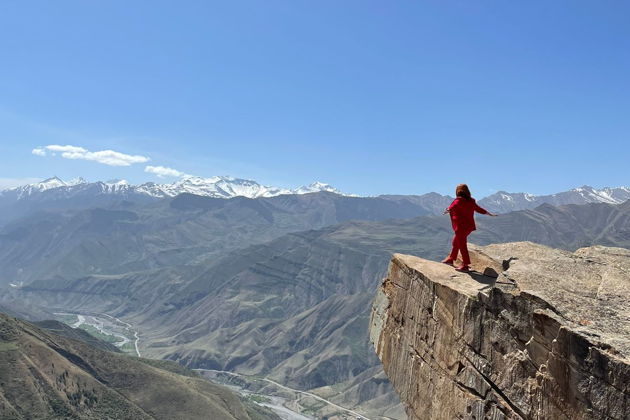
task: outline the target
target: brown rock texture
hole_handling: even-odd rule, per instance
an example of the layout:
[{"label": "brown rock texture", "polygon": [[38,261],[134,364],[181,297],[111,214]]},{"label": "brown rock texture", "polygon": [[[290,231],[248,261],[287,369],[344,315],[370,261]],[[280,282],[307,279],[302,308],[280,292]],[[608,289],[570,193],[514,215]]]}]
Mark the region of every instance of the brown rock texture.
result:
[{"label": "brown rock texture", "polygon": [[396,254],[392,257],[387,277],[377,292],[373,305],[370,326],[370,337],[386,373],[405,405],[409,419],[630,419],[630,251],[622,248],[592,247],[580,249],[572,253],[524,242],[475,247],[478,263],[499,271],[497,279],[478,273],[459,273],[446,265],[412,256]]}]

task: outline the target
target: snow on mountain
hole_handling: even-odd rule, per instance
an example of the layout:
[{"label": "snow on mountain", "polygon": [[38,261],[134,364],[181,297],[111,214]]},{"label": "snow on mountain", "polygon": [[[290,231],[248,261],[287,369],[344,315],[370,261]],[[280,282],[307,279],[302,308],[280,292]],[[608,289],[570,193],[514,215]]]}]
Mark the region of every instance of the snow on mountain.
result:
[{"label": "snow on mountain", "polygon": [[171,184],[167,184],[145,183],[136,187],[136,191],[155,197],[173,197],[179,194],[184,193],[221,198],[229,198],[239,196],[243,196],[251,198],[265,197],[269,197],[282,194],[291,194],[290,190],[271,187],[261,185],[254,181],[229,177],[216,176],[211,178],[193,177],[185,177]]},{"label": "snow on mountain", "polygon": [[[56,176],[37,183],[9,189],[0,192],[0,197],[3,201],[20,200],[27,197],[35,197],[39,200],[62,199],[85,196],[96,197],[105,197],[109,195],[117,195],[128,198],[133,196],[143,199],[173,197],[183,193],[219,198],[230,198],[240,196],[251,198],[268,197],[289,194],[303,194],[325,192],[346,195],[328,184],[317,182],[294,189],[289,189],[262,185],[254,181],[224,176],[216,176],[208,178],[188,176],[169,184],[160,184],[151,182],[138,185],[131,184],[124,180],[88,182],[80,177],[66,182]],[[504,212],[534,208],[544,203],[555,205],[574,204],[584,204],[594,202],[617,204],[630,199],[630,187],[605,188],[597,189],[587,186],[581,187],[555,194],[538,196],[526,193],[510,193],[501,191],[479,200],[479,204],[491,211]]]},{"label": "snow on mountain", "polygon": [[12,192],[16,194],[18,198],[29,196],[33,194],[64,187],[68,187],[79,184],[84,179],[80,178],[67,182],[65,182],[59,178],[55,176],[47,179],[39,182],[30,184],[23,186],[11,188],[2,192]]},{"label": "snow on mountain", "polygon": [[579,204],[596,203],[620,204],[630,199],[630,187],[623,187],[595,189],[589,186],[583,186],[571,190],[549,195],[542,195],[538,196],[525,193],[510,193],[501,191],[479,200],[480,205],[491,211],[504,213],[511,211],[529,209],[534,208],[545,203],[553,205]]},{"label": "snow on mountain", "polygon": [[30,193],[36,191],[40,192],[55,188],[63,187],[69,185],[58,177],[54,176],[43,181],[31,184],[21,187],[16,187],[12,189],[18,190]]},{"label": "snow on mountain", "polygon": [[583,197],[586,201],[593,202],[603,202],[613,204],[617,204],[630,199],[630,188],[626,187],[610,188],[605,188],[598,190],[588,186],[584,186],[571,190]]},{"label": "snow on mountain", "polygon": [[137,191],[142,192],[155,197],[172,197],[182,193],[189,193],[198,195],[222,198],[229,198],[237,196],[242,196],[251,198],[266,197],[270,197],[287,194],[304,194],[324,191],[342,195],[346,195],[328,184],[317,182],[294,189],[288,189],[261,185],[254,181],[223,176],[216,176],[211,178],[193,177],[185,177],[171,184],[161,184],[149,183],[143,184],[137,187]]},{"label": "snow on mountain", "polygon": [[66,182],[66,186],[73,186],[77,185],[86,184],[89,182],[85,180],[85,179],[81,177],[78,177]]},{"label": "snow on mountain", "polygon": [[133,187],[124,180],[119,180],[104,182],[99,181],[91,183],[80,177],[68,181],[64,181],[55,176],[43,181],[9,189],[0,192],[0,194],[5,195],[15,194],[19,199],[46,192],[50,194],[59,194],[67,196],[72,195],[85,190],[94,190],[98,192],[106,194],[111,193],[120,193],[127,192]]},{"label": "snow on mountain", "polygon": [[297,194],[304,194],[316,192],[320,192],[324,191],[342,195],[348,195],[342,193],[338,190],[328,184],[323,183],[319,182],[315,182],[307,186],[303,186],[296,189],[291,192]]},{"label": "snow on mountain", "polygon": [[15,195],[17,200],[46,192],[49,195],[58,195],[65,197],[89,191],[98,194],[119,194],[123,195],[138,194],[157,198],[172,197],[185,193],[218,198],[230,198],[240,196],[251,198],[270,197],[286,194],[302,194],[325,191],[342,195],[340,191],[327,184],[317,182],[293,190],[289,189],[261,185],[255,181],[224,176],[217,176],[209,178],[187,176],[169,184],[159,184],[151,182],[138,185],[133,185],[124,180],[99,181],[90,183],[81,178],[66,182],[57,177],[53,177],[40,182],[10,189],[0,192],[0,195]]}]

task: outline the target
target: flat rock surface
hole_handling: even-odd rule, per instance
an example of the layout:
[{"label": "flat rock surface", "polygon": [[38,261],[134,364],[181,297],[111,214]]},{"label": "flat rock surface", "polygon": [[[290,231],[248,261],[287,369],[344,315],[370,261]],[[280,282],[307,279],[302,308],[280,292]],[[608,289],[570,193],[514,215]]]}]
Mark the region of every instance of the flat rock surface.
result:
[{"label": "flat rock surface", "polygon": [[389,378],[405,405],[409,419],[569,419],[573,420],[612,419],[629,419],[630,404],[630,250],[596,246],[569,252],[525,242],[517,242],[483,247],[471,246],[472,272],[462,273],[447,265],[413,256],[396,254],[392,258],[387,275],[374,299],[370,323],[370,338]]},{"label": "flat rock surface", "polygon": [[[504,243],[482,247],[472,246],[473,267],[476,271],[469,273],[459,273],[450,266],[408,255],[395,254],[394,258],[438,283],[444,284],[470,296],[486,291],[496,284],[514,284],[515,290],[527,292],[544,300],[574,329],[611,345],[620,357],[630,361],[630,249],[597,246],[581,248],[574,252],[559,250],[527,242]],[[484,270],[484,265],[475,266],[475,253],[482,253],[494,259],[496,263],[504,265],[504,270],[497,279],[481,274]]]},{"label": "flat rock surface", "polygon": [[471,297],[476,297],[479,292],[489,289],[495,283],[495,279],[484,275],[478,272],[461,273],[457,271],[451,266],[423,259],[415,256],[400,254],[394,254],[393,259],[431,279],[437,283],[453,288]]},{"label": "flat rock surface", "polygon": [[579,249],[572,253],[526,242],[517,242],[483,247],[484,252],[497,260],[504,261],[510,266],[504,273],[510,280],[514,281],[519,289],[540,297],[549,303],[562,318],[576,330],[609,344],[626,360],[630,361],[630,249],[596,246]]}]

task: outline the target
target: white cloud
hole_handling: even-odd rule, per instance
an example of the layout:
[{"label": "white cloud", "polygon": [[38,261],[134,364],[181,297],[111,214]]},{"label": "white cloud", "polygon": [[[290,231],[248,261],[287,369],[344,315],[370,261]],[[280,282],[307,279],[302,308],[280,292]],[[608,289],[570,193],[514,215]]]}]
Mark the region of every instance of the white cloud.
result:
[{"label": "white cloud", "polygon": [[129,166],[136,163],[144,163],[151,160],[147,157],[139,155],[130,155],[110,150],[102,150],[104,151],[90,152],[66,152],[62,153],[62,157],[69,159],[75,159],[88,160],[112,166]]},{"label": "white cloud", "polygon": [[88,152],[85,148],[69,145],[49,145],[44,147],[46,149],[53,152],[72,153],[88,153]]},{"label": "white cloud", "polygon": [[162,166],[146,166],[144,170],[145,172],[154,174],[161,178],[166,177],[182,177],[187,175],[182,172],[175,169]]},{"label": "white cloud", "polygon": [[32,154],[38,156],[46,156],[46,150],[40,147],[39,147],[32,150]]},{"label": "white cloud", "polygon": [[151,160],[147,157],[139,155],[131,155],[118,152],[111,150],[105,150],[93,152],[81,147],[69,145],[48,145],[43,147],[39,147],[32,150],[32,154],[39,156],[46,156],[48,152],[54,153],[61,153],[61,157],[68,159],[93,161],[110,166],[129,166],[138,163],[145,163]]}]

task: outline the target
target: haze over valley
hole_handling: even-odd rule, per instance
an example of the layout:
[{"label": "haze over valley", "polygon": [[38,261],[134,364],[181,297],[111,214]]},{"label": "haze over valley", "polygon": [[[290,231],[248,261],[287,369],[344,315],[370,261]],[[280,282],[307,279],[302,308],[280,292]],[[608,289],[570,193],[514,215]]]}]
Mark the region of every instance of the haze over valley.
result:
[{"label": "haze over valley", "polygon": [[[85,328],[131,354],[174,361],[189,368],[231,372],[251,378],[265,378],[292,389],[315,393],[330,402],[372,418],[404,418],[404,412],[368,342],[367,331],[370,304],[392,253],[399,252],[439,259],[446,253],[451,234],[449,219],[438,214],[452,199],[433,193],[417,196],[356,197],[325,191],[252,198],[241,196],[222,198],[185,192],[174,197],[150,197],[99,189],[99,183],[64,184],[51,188],[25,187],[17,199],[4,192],[4,209],[29,209],[23,217],[10,216],[0,231],[0,275],[3,311],[33,320],[56,319],[64,313],[68,324]],[[530,241],[570,251],[591,244],[630,247],[630,201],[619,203],[627,188],[596,190],[585,187],[537,199],[545,203],[531,210],[528,199],[521,210],[509,212],[493,219],[480,219],[471,240],[480,245],[503,242]],[[310,408],[316,417],[336,411],[324,403]],[[558,200],[581,203],[555,206],[544,201]],[[121,328],[103,331],[103,321]],[[496,197],[479,200],[498,205]],[[72,189],[84,185],[80,193]]]}]

